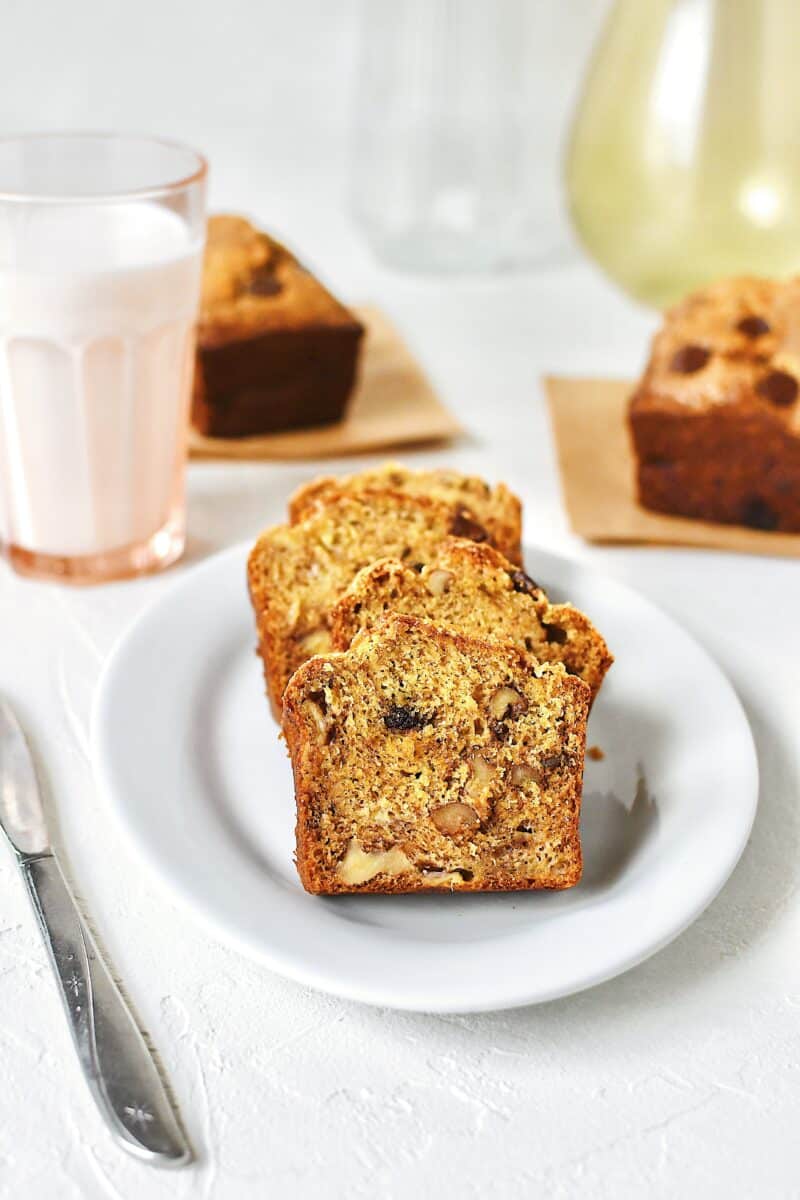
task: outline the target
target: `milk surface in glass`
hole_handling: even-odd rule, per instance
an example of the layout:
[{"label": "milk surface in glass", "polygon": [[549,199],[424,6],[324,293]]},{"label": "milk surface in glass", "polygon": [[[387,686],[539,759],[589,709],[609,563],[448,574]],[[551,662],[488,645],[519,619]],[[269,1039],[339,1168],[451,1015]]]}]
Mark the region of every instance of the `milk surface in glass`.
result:
[{"label": "milk surface in glass", "polygon": [[36,553],[70,556],[101,554],[143,542],[165,526],[182,504],[186,414],[192,378],[194,327],[201,269],[202,241],[193,239],[184,220],[168,207],[142,201],[105,204],[11,206],[0,214],[0,537],[11,546]]}]

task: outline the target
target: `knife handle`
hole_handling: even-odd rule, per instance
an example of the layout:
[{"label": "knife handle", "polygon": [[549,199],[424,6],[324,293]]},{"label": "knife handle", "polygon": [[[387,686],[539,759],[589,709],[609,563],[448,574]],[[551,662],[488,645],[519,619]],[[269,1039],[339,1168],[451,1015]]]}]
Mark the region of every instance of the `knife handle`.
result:
[{"label": "knife handle", "polygon": [[75,904],[58,863],[51,853],[22,858],[20,864],[59,986],[78,1056],[92,1096],[118,1141],[131,1152],[154,1163],[180,1165],[191,1160],[191,1150],[178,1123],[153,1058],[123,998],[99,954]]}]

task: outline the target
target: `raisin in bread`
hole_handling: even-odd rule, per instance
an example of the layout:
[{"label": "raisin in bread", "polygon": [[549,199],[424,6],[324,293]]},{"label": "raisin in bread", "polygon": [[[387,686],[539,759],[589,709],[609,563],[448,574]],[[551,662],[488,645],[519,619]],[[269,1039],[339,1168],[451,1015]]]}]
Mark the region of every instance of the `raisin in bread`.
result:
[{"label": "raisin in bread", "polygon": [[360,571],[333,610],[331,624],[332,646],[339,651],[347,648],[360,630],[371,628],[389,612],[400,612],[427,619],[438,625],[474,637],[511,642],[540,661],[562,662],[569,672],[583,679],[595,697],[613,659],[603,638],[583,613],[569,604],[551,605],[542,587],[491,547],[453,538],[443,542],[436,555],[418,570],[396,559],[384,558]]},{"label": "raisin in bread", "polygon": [[271,528],[261,535],[250,555],[248,566],[249,590],[257,621],[260,654],[263,660],[269,693],[276,714],[280,713],[282,693],[292,674],[311,655],[331,650],[330,625],[332,609],[360,569],[386,554],[421,567],[434,557],[442,541],[461,525],[451,505],[423,496],[413,496],[391,491],[375,491],[364,495],[344,493],[315,508],[303,522]]},{"label": "raisin in bread", "polygon": [[293,765],[297,806],[297,865],[304,888],[313,893],[510,890],[571,887],[581,876],[579,821],[589,688],[558,665],[537,663],[511,646],[463,636],[412,617],[395,614],[357,637],[347,652],[311,659],[292,677],[284,699],[284,730]]},{"label": "raisin in bread", "polygon": [[637,466],[638,493],[642,505],[656,511],[719,522],[741,524],[765,530],[800,531],[800,280],[785,282],[746,278],[727,280],[695,294],[667,314],[663,327],[655,337],[648,367],[630,402],[629,420]]},{"label": "raisin in bread", "polygon": [[197,342],[197,355],[192,413],[193,424],[204,434],[222,437],[237,437],[330,423],[341,419],[355,383],[363,326],[286,248],[239,216],[219,215],[209,219]]},{"label": "raisin in bread", "polygon": [[424,496],[450,504],[460,510],[461,535],[476,541],[489,540],[508,558],[518,565],[521,561],[521,505],[519,499],[502,483],[493,487],[481,479],[445,469],[413,470],[396,463],[387,463],[380,467],[342,478],[324,477],[315,480],[299,489],[290,500],[289,511],[291,522],[301,520],[316,507],[343,493],[362,493],[389,489],[415,496]]}]

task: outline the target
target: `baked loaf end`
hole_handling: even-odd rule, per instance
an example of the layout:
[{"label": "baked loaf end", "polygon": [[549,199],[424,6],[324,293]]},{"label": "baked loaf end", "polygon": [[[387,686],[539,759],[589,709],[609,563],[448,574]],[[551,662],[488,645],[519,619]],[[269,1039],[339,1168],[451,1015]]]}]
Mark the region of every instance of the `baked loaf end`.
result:
[{"label": "baked loaf end", "polygon": [[630,402],[629,420],[637,466],[638,493],[641,504],[656,511],[767,530],[800,531],[800,405],[798,395],[800,376],[800,280],[784,282],[744,278],[724,281],[695,294],[667,314],[662,330],[655,337],[647,369]]},{"label": "baked loaf end", "polygon": [[360,571],[332,611],[331,634],[333,648],[344,651],[360,630],[372,628],[390,611],[421,617],[472,637],[511,642],[519,649],[533,655],[539,661],[559,662],[587,683],[594,699],[613,660],[605,641],[585,615],[570,604],[551,605],[544,590],[526,574],[491,547],[455,538],[444,541],[435,556],[418,570],[396,559],[384,558]]},{"label": "baked loaf end", "polygon": [[192,420],[201,432],[215,436],[243,436],[326,423],[340,419],[354,384],[363,327],[286,248],[239,216],[218,215],[209,219],[198,329]]},{"label": "baked loaf end", "polygon": [[360,634],[346,653],[311,659],[293,676],[284,697],[284,730],[293,765],[297,806],[297,865],[304,888],[313,893],[510,890],[571,887],[581,878],[579,819],[589,688],[558,665],[538,665],[514,648],[445,631],[417,618],[394,614],[371,631]]},{"label": "baked loaf end", "polygon": [[[321,477],[300,488],[289,501],[289,513],[291,522],[299,521],[331,497],[345,492],[354,493],[389,489],[417,496],[424,496],[466,509],[465,520],[476,519],[495,546],[514,563],[521,563],[522,507],[519,499],[502,483],[492,486],[480,478],[445,469],[413,470],[397,463],[389,462],[377,468],[341,478]],[[466,528],[463,535],[479,541],[480,537],[475,529]]]},{"label": "baked loaf end", "polygon": [[259,647],[274,713],[280,714],[282,693],[293,671],[312,655],[331,650],[330,628],[331,610],[360,569],[386,554],[415,565],[423,565],[434,557],[441,542],[456,528],[457,516],[450,505],[422,496],[412,496],[390,490],[365,494],[339,494],[313,510],[307,518],[294,525],[278,526],[264,532],[251,552],[248,565],[248,583],[258,629]]}]

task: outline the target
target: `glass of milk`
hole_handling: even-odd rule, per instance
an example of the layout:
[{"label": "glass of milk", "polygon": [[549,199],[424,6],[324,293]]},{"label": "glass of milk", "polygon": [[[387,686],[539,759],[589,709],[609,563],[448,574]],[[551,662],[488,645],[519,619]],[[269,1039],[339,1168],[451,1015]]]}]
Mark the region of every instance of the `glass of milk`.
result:
[{"label": "glass of milk", "polygon": [[188,408],[193,376],[195,320],[199,298],[205,227],[206,160],[180,145],[134,136],[61,134],[0,139],[0,541],[7,559],[22,573],[72,582],[96,582],[133,575],[167,565],[181,555],[185,540],[184,483]]}]

